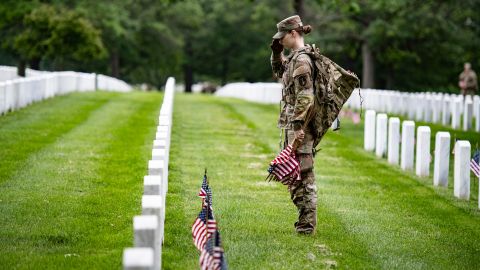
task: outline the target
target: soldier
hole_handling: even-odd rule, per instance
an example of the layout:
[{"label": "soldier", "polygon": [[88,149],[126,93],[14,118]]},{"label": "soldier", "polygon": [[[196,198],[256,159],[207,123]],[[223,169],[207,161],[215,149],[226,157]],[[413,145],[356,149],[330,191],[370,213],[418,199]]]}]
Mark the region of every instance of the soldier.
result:
[{"label": "soldier", "polygon": [[464,64],[464,70],[459,76],[459,86],[461,89],[461,93],[463,96],[468,95],[475,95],[476,91],[478,90],[477,79],[476,73],[471,69],[471,64],[467,62],[467,63]]},{"label": "soldier", "polygon": [[[277,127],[285,131],[284,148],[295,139],[301,142],[296,150],[300,163],[301,181],[296,181],[288,187],[293,202],[298,209],[299,217],[295,225],[296,231],[300,233],[309,234],[314,232],[316,225],[316,214],[317,190],[313,168],[313,136],[312,131],[308,124],[310,107],[313,109],[314,100],[313,81],[313,62],[305,52],[311,50],[311,46],[305,45],[303,35],[311,32],[311,25],[304,26],[299,16],[295,15],[287,18],[277,24],[278,32],[273,36],[273,40],[270,46],[272,50],[271,61],[272,69],[275,75],[282,80],[283,85],[282,94],[281,111]],[[284,57],[283,52],[284,47],[291,50],[289,57]]]}]

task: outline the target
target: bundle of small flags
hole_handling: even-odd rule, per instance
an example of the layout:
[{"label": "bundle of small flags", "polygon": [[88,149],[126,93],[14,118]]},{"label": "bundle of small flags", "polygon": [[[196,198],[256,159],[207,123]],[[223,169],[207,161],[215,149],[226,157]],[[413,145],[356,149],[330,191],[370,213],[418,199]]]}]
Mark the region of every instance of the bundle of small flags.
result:
[{"label": "bundle of small flags", "polygon": [[480,177],[480,167],[479,163],[480,157],[480,150],[476,150],[474,154],[472,159],[471,160],[470,165],[471,171],[477,176],[475,177]]},{"label": "bundle of small flags", "polygon": [[285,185],[289,185],[295,181],[300,179],[300,169],[299,162],[297,159],[292,145],[288,145],[285,149],[281,151],[279,155],[273,160],[271,161],[270,166],[268,170],[269,174],[265,180],[271,181],[272,180],[280,182]]},{"label": "bundle of small flags", "polygon": [[208,185],[206,171],[204,177],[198,196],[202,198],[202,209],[192,227],[192,231],[193,241],[198,250],[201,252],[200,257],[200,269],[205,270],[223,270],[227,269],[224,253],[221,243],[220,234],[217,227],[217,223],[213,215],[212,198],[212,192]]}]

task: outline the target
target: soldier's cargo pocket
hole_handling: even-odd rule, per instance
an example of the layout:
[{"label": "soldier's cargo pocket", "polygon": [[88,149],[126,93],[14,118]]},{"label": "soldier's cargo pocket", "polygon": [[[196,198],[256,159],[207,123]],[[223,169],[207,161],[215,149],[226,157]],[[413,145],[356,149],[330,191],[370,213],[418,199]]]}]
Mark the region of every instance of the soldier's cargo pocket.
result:
[{"label": "soldier's cargo pocket", "polygon": [[301,172],[307,172],[313,170],[313,162],[314,164],[313,155],[311,154],[299,154],[300,168]]}]

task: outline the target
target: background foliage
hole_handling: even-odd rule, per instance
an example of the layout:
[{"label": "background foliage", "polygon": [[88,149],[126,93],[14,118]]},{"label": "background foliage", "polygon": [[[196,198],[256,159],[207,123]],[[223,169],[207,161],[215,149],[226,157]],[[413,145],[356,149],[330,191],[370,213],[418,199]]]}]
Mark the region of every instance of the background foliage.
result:
[{"label": "background foliage", "polygon": [[282,19],[296,13],[302,15],[304,23],[312,25],[314,30],[307,38],[307,43],[316,43],[326,55],[362,76],[364,86],[369,87],[419,91],[425,90],[450,91],[456,89],[457,77],[465,61],[471,61],[474,69],[480,65],[480,25],[479,21],[480,1],[472,0],[459,1],[411,0],[291,0],[287,1],[261,0],[141,0],[119,0],[115,1],[93,0],[44,1],[36,0],[20,1],[7,0],[0,2],[0,31],[1,35],[0,64],[27,66],[44,70],[63,70],[67,69],[108,74],[135,83],[145,82],[157,87],[163,85],[167,77],[172,75],[188,84],[207,80],[222,84],[231,81],[273,81],[269,63],[269,43],[276,29],[275,24]]}]

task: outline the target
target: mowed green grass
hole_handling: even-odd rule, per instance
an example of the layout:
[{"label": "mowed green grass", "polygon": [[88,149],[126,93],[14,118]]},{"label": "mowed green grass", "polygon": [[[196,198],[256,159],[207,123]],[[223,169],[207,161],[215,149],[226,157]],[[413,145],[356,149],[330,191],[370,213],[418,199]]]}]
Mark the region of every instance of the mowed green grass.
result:
[{"label": "mowed green grass", "polygon": [[[363,124],[355,125],[348,119],[342,120],[342,129],[338,132],[329,132],[321,143],[322,150],[317,154],[315,168],[318,190],[318,227],[315,236],[296,235],[293,225],[297,214],[284,185],[264,182],[268,164],[278,151],[279,132],[276,128],[278,106],[255,104],[237,100],[194,95],[176,95],[175,100],[166,214],[165,239],[163,254],[163,269],[198,269],[199,253],[192,243],[191,226],[201,208],[201,202],[197,195],[202,179],[204,169],[208,168],[210,184],[213,190],[213,205],[230,269],[326,269],[335,267],[339,269],[478,269],[480,265],[480,213],[477,200],[478,184],[472,190],[472,200],[464,201],[454,199],[452,188],[433,187],[431,178],[418,178],[411,172],[406,172],[363,150]],[[472,133],[463,134],[474,139],[479,135]],[[436,130],[445,128],[432,126],[432,138]]]},{"label": "mowed green grass", "polygon": [[76,93],[48,100],[0,117],[0,269],[120,269],[123,249],[133,244],[132,217],[141,212],[141,197],[143,190],[143,177],[146,173],[147,163],[150,156],[162,99],[162,94],[137,92],[125,94],[104,92]]}]

